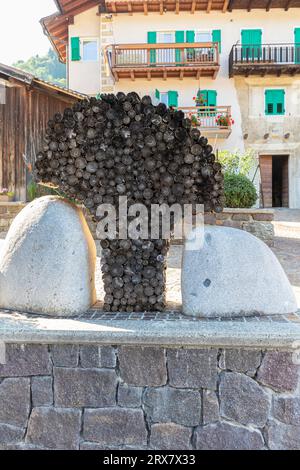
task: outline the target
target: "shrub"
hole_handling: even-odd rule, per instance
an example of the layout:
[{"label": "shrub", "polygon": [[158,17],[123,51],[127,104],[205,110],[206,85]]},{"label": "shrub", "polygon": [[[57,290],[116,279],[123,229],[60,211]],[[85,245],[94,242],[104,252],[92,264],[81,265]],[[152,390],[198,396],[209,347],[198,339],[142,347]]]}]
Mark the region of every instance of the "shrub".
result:
[{"label": "shrub", "polygon": [[225,204],[226,207],[235,208],[248,208],[252,207],[255,203],[257,199],[257,195],[255,187],[253,183],[245,176],[241,174],[237,174],[225,173],[224,180]]}]

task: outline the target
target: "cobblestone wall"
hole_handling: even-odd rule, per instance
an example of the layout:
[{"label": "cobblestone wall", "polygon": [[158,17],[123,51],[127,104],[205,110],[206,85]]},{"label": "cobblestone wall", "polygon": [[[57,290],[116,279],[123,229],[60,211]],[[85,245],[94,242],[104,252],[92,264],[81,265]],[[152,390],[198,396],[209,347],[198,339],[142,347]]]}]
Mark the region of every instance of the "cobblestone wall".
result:
[{"label": "cobblestone wall", "polygon": [[165,349],[160,347],[51,345],[11,345],[6,347],[6,363],[0,366],[0,448],[11,449],[186,449],[300,449],[300,420],[299,367],[292,362],[292,354],[288,352],[245,350],[189,349]]}]

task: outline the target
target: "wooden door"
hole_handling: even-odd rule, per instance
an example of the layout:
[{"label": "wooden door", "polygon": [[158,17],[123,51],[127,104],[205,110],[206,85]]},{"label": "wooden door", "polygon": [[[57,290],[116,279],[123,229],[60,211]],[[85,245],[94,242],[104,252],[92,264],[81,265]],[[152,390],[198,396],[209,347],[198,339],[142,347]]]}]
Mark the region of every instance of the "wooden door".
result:
[{"label": "wooden door", "polygon": [[259,158],[260,169],[261,183],[261,193],[262,203],[263,207],[269,208],[272,207],[272,155],[260,155]]}]

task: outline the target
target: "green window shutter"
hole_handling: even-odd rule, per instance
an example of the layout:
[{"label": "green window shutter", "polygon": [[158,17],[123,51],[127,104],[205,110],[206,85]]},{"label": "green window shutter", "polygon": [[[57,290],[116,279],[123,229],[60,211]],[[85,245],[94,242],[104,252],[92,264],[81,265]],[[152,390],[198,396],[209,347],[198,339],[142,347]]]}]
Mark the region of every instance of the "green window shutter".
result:
[{"label": "green window shutter", "polygon": [[176,31],[175,34],[175,42],[178,43],[184,43],[184,31]]},{"label": "green window shutter", "polygon": [[155,89],[155,98],[159,100],[160,100],[160,93],[158,89]]},{"label": "green window shutter", "polygon": [[[178,43],[184,43],[184,31],[176,31],[175,34],[175,42]],[[181,62],[181,49],[176,49],[175,52],[175,61],[177,62]]]},{"label": "green window shutter", "polygon": [[169,106],[177,107],[178,105],[178,92],[176,91],[168,91],[168,102]]},{"label": "green window shutter", "polygon": [[202,98],[203,102],[202,106],[216,106],[217,104],[217,91],[215,90],[198,90],[197,96],[198,98]]},{"label": "green window shutter", "polygon": [[295,28],[294,30],[294,34],[295,52],[295,63],[298,64],[300,63],[300,28]]},{"label": "green window shutter", "polygon": [[265,93],[265,114],[268,115],[281,115],[285,114],[285,91],[282,89],[274,89],[272,90],[266,90]]},{"label": "green window shutter", "polygon": [[80,38],[78,37],[72,37],[71,40],[71,60],[73,61],[77,61],[81,60],[80,53]]},{"label": "green window shutter", "polygon": [[207,98],[208,106],[216,106],[217,100],[217,92],[214,90],[207,90]]},{"label": "green window shutter", "polygon": [[213,30],[212,33],[212,40],[213,42],[217,42],[218,44],[219,49],[219,53],[221,53],[221,30],[219,29],[217,30]]},{"label": "green window shutter", "polygon": [[187,43],[191,43],[195,42],[195,32],[191,30],[190,31],[186,31],[186,41]]},{"label": "green window shutter", "polygon": [[[147,36],[148,38],[148,44],[156,44],[157,42],[157,33],[152,31],[150,31]],[[151,50],[150,51],[150,63],[155,63],[156,61],[156,51],[157,50],[153,49]]]},{"label": "green window shutter", "polygon": [[261,56],[262,33],[262,29],[251,29],[247,30],[242,30],[241,34],[242,50],[242,57],[249,60],[256,59]]}]

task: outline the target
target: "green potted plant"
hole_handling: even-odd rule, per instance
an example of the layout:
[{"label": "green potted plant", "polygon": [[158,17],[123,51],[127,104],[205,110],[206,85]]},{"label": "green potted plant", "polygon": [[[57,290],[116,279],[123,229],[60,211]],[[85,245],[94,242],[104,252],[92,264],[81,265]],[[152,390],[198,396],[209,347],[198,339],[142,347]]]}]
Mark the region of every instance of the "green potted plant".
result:
[{"label": "green potted plant", "polygon": [[197,118],[195,114],[191,113],[189,113],[188,117],[190,118],[192,127],[198,127],[202,124],[201,123]]},{"label": "green potted plant", "polygon": [[0,191],[0,202],[12,202],[14,197],[14,192],[10,191],[6,188],[1,188]]}]

